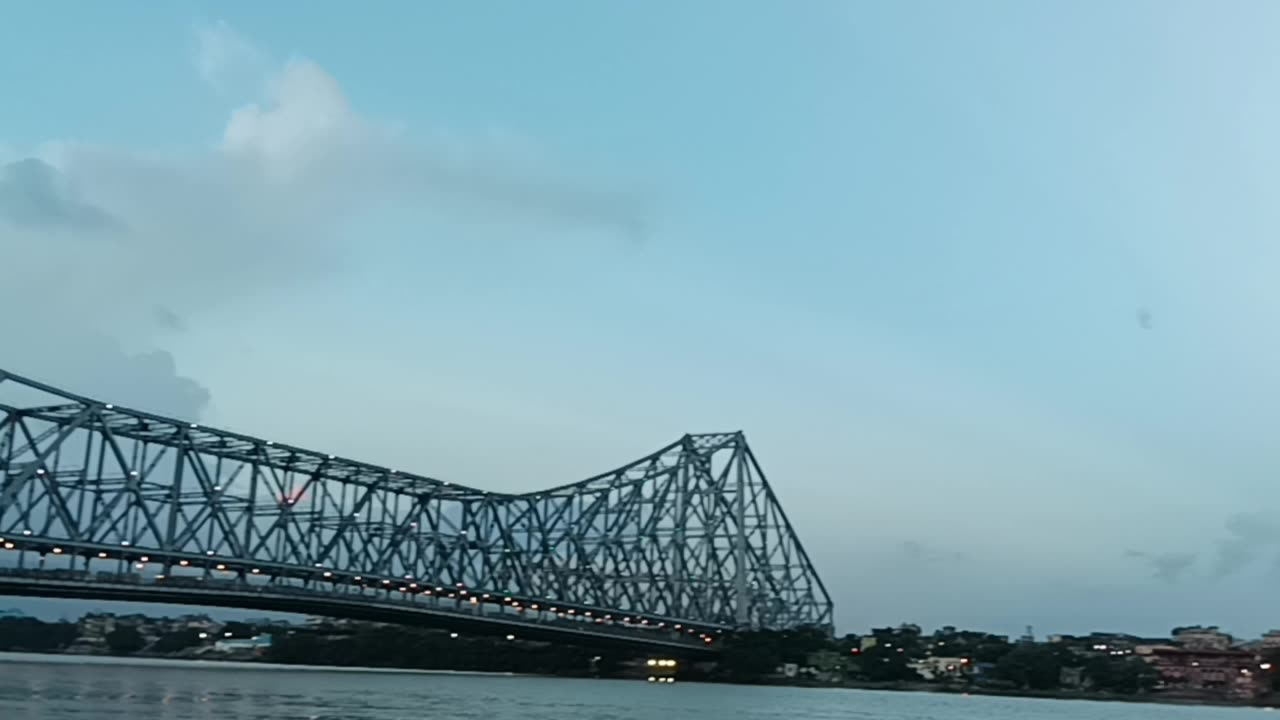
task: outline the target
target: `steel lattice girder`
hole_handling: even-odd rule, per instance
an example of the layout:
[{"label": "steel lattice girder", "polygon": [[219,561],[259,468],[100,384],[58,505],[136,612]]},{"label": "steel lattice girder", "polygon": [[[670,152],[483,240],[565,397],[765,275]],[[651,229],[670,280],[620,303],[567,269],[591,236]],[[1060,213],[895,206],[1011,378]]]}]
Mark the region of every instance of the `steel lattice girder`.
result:
[{"label": "steel lattice girder", "polygon": [[646,458],[584,481],[526,495],[494,493],[96,402],[0,370],[0,390],[15,389],[54,398],[51,404],[18,407],[0,404],[0,535],[28,534],[81,547],[128,547],[170,559],[218,557],[295,578],[325,573],[409,579],[429,585],[469,588],[581,608],[719,627],[783,628],[832,625],[833,604],[741,433],[687,435]]}]

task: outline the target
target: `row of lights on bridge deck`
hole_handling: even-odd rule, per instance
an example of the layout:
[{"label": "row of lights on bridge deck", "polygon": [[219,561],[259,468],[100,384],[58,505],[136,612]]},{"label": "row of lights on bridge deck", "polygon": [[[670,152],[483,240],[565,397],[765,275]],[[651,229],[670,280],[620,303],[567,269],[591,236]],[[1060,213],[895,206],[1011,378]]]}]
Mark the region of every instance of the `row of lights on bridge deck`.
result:
[{"label": "row of lights on bridge deck", "polygon": [[[507,634],[505,637],[506,640],[511,641],[516,641],[516,634]],[[457,632],[450,632],[449,637],[452,639],[458,639],[461,635]]]},{"label": "row of lights on bridge deck", "polygon": [[[580,616],[575,608],[560,609],[556,606],[549,606],[546,611],[555,614],[562,619],[572,616],[593,619],[596,625],[614,621],[612,613],[595,618],[590,610],[583,611]],[[708,645],[714,641],[709,633],[699,633],[692,627],[685,628],[681,623],[676,623],[671,627],[676,631],[683,630],[691,635],[696,634]],[[454,590],[447,592],[447,599],[456,599],[460,596],[467,597],[468,592],[460,581]],[[624,616],[621,623],[650,626],[648,618]],[[504,596],[502,602],[523,613],[526,607],[511,596]],[[493,597],[489,592],[478,595],[472,594],[469,598],[470,604],[478,605],[481,599],[489,600]],[[411,582],[397,589],[403,593],[418,589],[417,582]],[[134,568],[141,570],[150,560],[148,556],[141,556]],[[0,544],[7,550],[16,549],[13,542],[0,538]],[[227,572],[231,571],[225,563],[219,563],[214,566],[217,571]],[[337,581],[332,571],[324,570],[321,577]],[[532,611],[542,611],[540,603],[531,603],[526,606]],[[181,567],[191,567],[191,561],[182,558],[177,564]],[[352,582],[363,586],[364,578],[358,575],[352,577]],[[109,553],[100,550],[97,554],[98,559],[109,559]],[[52,554],[61,555],[65,551],[60,547],[52,547]],[[436,586],[434,592],[443,596],[446,589],[442,586]],[[660,620],[653,626],[665,630],[667,623]],[[434,593],[430,588],[421,590],[421,594],[429,596]],[[249,572],[255,575],[261,574],[261,568],[254,567]],[[382,579],[382,585],[387,586],[394,584],[391,579]],[[32,536],[32,530],[21,531],[24,536]],[[121,541],[121,547],[130,547],[129,541]],[[211,557],[215,555],[214,551],[206,551],[206,556]],[[160,580],[166,579],[164,575],[157,575],[155,579]],[[412,575],[405,575],[403,579],[412,580]],[[315,563],[316,568],[322,567],[321,563]],[[719,629],[715,634],[723,634]]]},{"label": "row of lights on bridge deck", "polygon": [[[696,634],[708,644],[714,641],[708,633],[699,633],[693,628],[684,628],[682,624],[677,623],[672,626],[675,631],[685,630],[689,634]],[[577,610],[572,608],[560,609],[555,606],[551,606],[546,610],[563,619],[569,616],[577,616]],[[467,597],[468,593],[463,583],[458,582],[455,590],[450,591],[444,596],[450,599],[456,599],[460,596]],[[504,596],[503,603],[510,605],[519,612],[524,612],[525,606],[510,596]],[[492,597],[489,592],[480,595],[470,594],[469,603],[477,606],[481,599],[488,600]],[[410,582],[405,586],[397,588],[400,592],[408,594],[410,590],[418,590],[418,583]],[[595,624],[602,624],[607,621],[612,622],[614,617],[610,614],[594,618]],[[327,579],[334,579],[334,572],[326,570],[321,575]],[[444,595],[445,590],[444,586],[435,586],[434,593]],[[540,611],[539,603],[532,603],[527,606],[529,610]],[[357,575],[352,578],[352,583],[363,584],[363,577]],[[638,624],[649,626],[649,619],[637,617]],[[420,594],[431,596],[434,592],[429,588],[421,590]],[[581,617],[593,618],[593,611],[583,611]],[[381,583],[385,586],[393,585],[393,581],[384,578]],[[628,624],[632,623],[632,617],[628,616],[623,618],[622,622]],[[665,628],[666,622],[657,622],[656,627]],[[412,575],[405,575],[404,580],[412,580]],[[255,567],[252,572],[256,574],[261,572]],[[217,569],[226,570],[225,566],[219,565]],[[322,564],[316,563],[315,567],[320,568]],[[185,565],[186,561],[179,563]]]}]

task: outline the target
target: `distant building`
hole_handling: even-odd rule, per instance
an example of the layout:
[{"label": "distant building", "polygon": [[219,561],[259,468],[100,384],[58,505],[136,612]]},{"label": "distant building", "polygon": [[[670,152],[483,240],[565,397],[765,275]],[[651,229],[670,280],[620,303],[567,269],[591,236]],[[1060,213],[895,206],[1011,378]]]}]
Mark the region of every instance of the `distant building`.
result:
[{"label": "distant building", "polygon": [[1167,645],[1169,641],[1162,639],[1150,639],[1122,633],[1095,632],[1084,636],[1062,635],[1052,635],[1048,637],[1048,642],[1066,647],[1075,655],[1081,657],[1114,656],[1133,655],[1139,646]]},{"label": "distant building", "polygon": [[101,654],[107,652],[106,637],[116,627],[116,619],[114,615],[101,613],[91,613],[81,617],[77,623],[77,637],[68,649],[71,653]]},{"label": "distant building", "polygon": [[911,661],[908,665],[925,680],[930,681],[958,678],[971,674],[973,670],[973,666],[969,658],[931,656]]},{"label": "distant building", "polygon": [[373,623],[345,618],[334,618],[319,616],[308,616],[305,621],[306,628],[313,630],[355,630],[365,628],[381,626],[381,623]]},{"label": "distant building", "polygon": [[1163,691],[1183,691],[1198,695],[1209,694],[1235,700],[1251,700],[1266,692],[1269,679],[1262,668],[1257,655],[1247,651],[1207,648],[1194,649],[1186,646],[1142,646],[1137,654],[1157,671],[1160,677],[1158,688]]},{"label": "distant building", "polygon": [[260,635],[250,638],[240,638],[222,639],[215,642],[214,650],[220,652],[262,652],[271,647],[273,639],[271,635]]},{"label": "distant building", "polygon": [[1232,647],[1234,640],[1231,635],[1221,631],[1215,626],[1190,626],[1175,628],[1173,632],[1173,643],[1186,649],[1199,650],[1226,650]]},{"label": "distant building", "polygon": [[904,623],[898,627],[873,628],[870,635],[860,638],[860,649],[864,651],[877,646],[901,648],[905,645],[911,645],[921,640],[922,630],[917,624]]},{"label": "distant building", "polygon": [[1267,650],[1280,649],[1280,630],[1271,630],[1262,636],[1260,643],[1260,647]]},{"label": "distant building", "polygon": [[174,631],[188,629],[203,631],[210,631],[214,629],[217,624],[209,617],[205,615],[184,615],[172,621],[171,626]]}]

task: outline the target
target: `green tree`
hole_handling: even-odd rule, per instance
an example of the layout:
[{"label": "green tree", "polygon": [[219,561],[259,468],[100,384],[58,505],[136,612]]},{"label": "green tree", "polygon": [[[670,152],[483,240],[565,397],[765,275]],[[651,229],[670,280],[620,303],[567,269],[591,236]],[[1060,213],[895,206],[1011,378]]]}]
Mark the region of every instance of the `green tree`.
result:
[{"label": "green tree", "polygon": [[986,663],[997,663],[1005,655],[1012,651],[1014,647],[1011,643],[997,636],[988,636],[974,644],[971,657],[977,662]]},{"label": "green tree", "polygon": [[1150,690],[1154,687],[1158,679],[1158,673],[1140,658],[1130,656],[1121,658],[1100,656],[1089,659],[1084,666],[1084,674],[1093,690],[1125,694],[1133,694]]},{"label": "green tree", "polygon": [[[225,624],[222,628],[223,635],[230,638],[245,639],[255,637],[258,633],[257,628],[252,625],[236,621],[232,621]],[[230,636],[225,634],[230,632]]]},{"label": "green tree", "polygon": [[177,652],[201,644],[200,631],[193,629],[186,629],[180,631],[166,634],[162,636],[154,643],[153,648],[156,652],[168,653]]},{"label": "green tree", "polygon": [[136,628],[130,625],[120,625],[107,634],[105,639],[110,652],[117,655],[126,655],[135,653],[146,646],[146,640]]},{"label": "green tree", "polygon": [[838,653],[840,648],[826,629],[812,627],[802,627],[790,630],[776,631],[764,630],[739,632],[725,638],[719,665],[721,673],[734,682],[758,682],[773,674],[780,665],[791,663],[801,666],[809,664],[812,657],[825,657],[824,653]]},{"label": "green tree", "polygon": [[872,682],[900,682],[921,681],[921,677],[908,663],[907,651],[897,652],[900,648],[882,645],[875,645],[862,652],[856,659],[856,672],[859,677]]},{"label": "green tree", "polygon": [[758,682],[770,675],[783,663],[783,652],[777,634],[765,631],[736,634],[727,640],[720,659],[720,666],[731,681],[738,682]]},{"label": "green tree", "polygon": [[812,667],[821,672],[834,674],[836,678],[841,678],[845,673],[847,665],[844,654],[839,653],[834,649],[823,649],[810,653],[806,660],[805,665]]},{"label": "green tree", "polygon": [[1053,689],[1059,687],[1061,669],[1072,662],[1070,652],[1064,648],[1042,644],[1024,644],[1017,646],[997,660],[995,671],[996,676],[1020,687],[1041,690]]},{"label": "green tree", "polygon": [[0,651],[9,650],[46,652],[63,649],[74,641],[78,635],[78,629],[75,624],[63,622],[47,623],[34,618],[22,617],[0,618]]},{"label": "green tree", "polygon": [[983,632],[959,630],[952,628],[936,631],[930,641],[933,654],[969,658],[975,662],[994,663],[1001,657],[1012,650],[1013,646],[1003,637]]}]

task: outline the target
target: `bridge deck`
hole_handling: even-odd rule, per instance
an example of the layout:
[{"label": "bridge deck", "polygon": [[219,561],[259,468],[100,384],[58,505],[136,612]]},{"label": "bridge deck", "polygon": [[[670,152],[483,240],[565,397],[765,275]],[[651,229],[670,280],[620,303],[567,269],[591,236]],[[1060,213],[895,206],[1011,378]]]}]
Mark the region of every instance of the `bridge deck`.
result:
[{"label": "bridge deck", "polygon": [[0,595],[110,600],[224,607],[325,616],[439,628],[478,634],[509,634],[524,640],[550,640],[591,645],[621,645],[700,654],[718,653],[719,648],[683,633],[641,629],[632,626],[570,620],[533,613],[534,617],[518,612],[505,604],[468,604],[469,610],[450,608],[448,603],[426,603],[393,597],[390,593],[375,599],[370,596],[287,586],[258,585],[232,580],[204,580],[196,578],[141,579],[137,575],[97,573],[79,578],[66,571],[0,569]]}]

